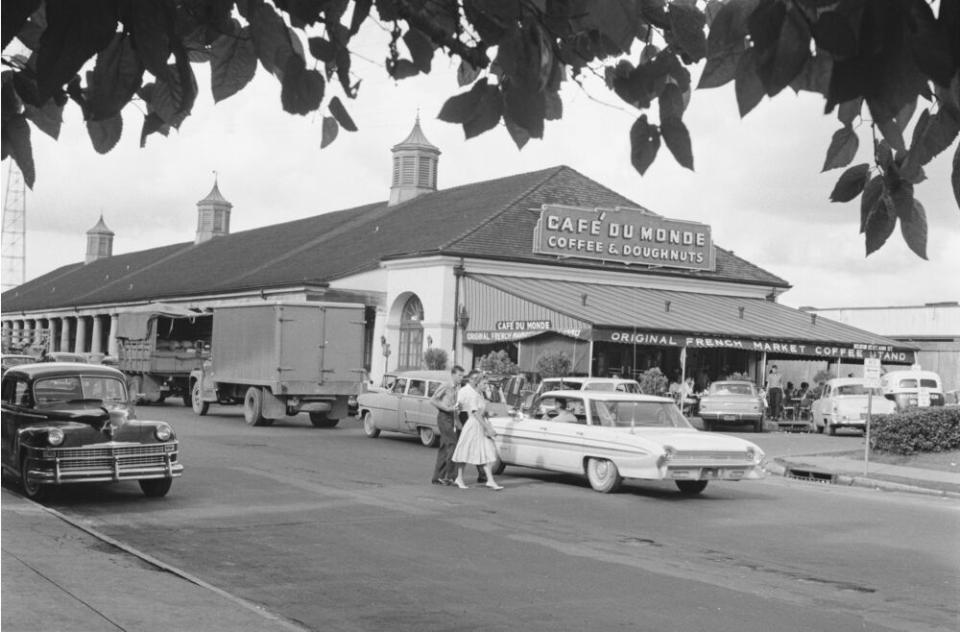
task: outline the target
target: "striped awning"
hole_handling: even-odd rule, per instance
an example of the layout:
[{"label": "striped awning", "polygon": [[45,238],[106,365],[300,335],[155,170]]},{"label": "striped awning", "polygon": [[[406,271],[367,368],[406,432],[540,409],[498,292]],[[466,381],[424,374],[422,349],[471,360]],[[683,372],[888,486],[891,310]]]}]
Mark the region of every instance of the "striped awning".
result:
[{"label": "striped awning", "polygon": [[744,297],[589,283],[477,274],[468,274],[464,284],[464,302],[471,317],[464,341],[469,343],[520,339],[550,331],[587,339],[627,344],[697,348],[725,348],[804,357],[851,358],[879,357],[886,362],[912,362],[916,347],[771,301]]}]

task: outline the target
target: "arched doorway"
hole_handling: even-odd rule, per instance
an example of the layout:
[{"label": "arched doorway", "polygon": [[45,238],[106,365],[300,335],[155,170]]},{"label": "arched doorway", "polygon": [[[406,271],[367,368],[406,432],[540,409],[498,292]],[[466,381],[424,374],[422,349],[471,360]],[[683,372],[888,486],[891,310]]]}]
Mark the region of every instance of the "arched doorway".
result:
[{"label": "arched doorway", "polygon": [[398,363],[398,370],[416,369],[421,367],[423,350],[423,320],[424,316],[422,303],[417,296],[411,295],[405,304],[402,311],[400,321]]}]

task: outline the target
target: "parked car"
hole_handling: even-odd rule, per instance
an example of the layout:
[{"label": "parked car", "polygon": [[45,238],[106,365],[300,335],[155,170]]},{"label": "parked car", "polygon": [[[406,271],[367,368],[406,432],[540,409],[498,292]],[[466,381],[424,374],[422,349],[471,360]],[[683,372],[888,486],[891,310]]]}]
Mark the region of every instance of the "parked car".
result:
[{"label": "parked car", "polygon": [[546,391],[563,390],[580,390],[620,392],[639,394],[641,390],[640,385],[636,380],[620,378],[580,377],[569,377],[543,378],[537,390],[537,395]]},{"label": "parked car", "polygon": [[88,363],[88,357],[84,354],[65,352],[61,352],[49,352],[44,354],[41,360],[45,362],[63,362],[84,363]]},{"label": "parked car", "polygon": [[440,386],[450,381],[450,372],[442,370],[420,370],[399,372],[385,375],[380,389],[363,393],[357,397],[358,411],[366,435],[374,439],[383,431],[396,432],[418,436],[424,446],[433,447],[439,443],[439,433],[437,425],[437,410],[429,401]]},{"label": "parked car", "polygon": [[702,420],[704,430],[709,431],[718,425],[750,424],[756,432],[763,432],[764,408],[762,396],[754,384],[748,381],[718,381],[711,384],[706,394],[699,399],[699,415]]},{"label": "parked car", "polygon": [[896,413],[896,403],[882,397],[880,389],[867,387],[863,378],[834,378],[827,381],[819,397],[811,404],[811,422],[818,433],[826,432],[831,435],[836,434],[837,429],[845,427],[865,431],[868,408],[868,398],[873,397],[870,406],[872,415]]},{"label": "parked car", "polygon": [[943,406],[946,400],[940,376],[935,372],[915,369],[891,371],[881,376],[881,392],[885,398],[894,402],[898,410],[920,407]]},{"label": "parked car", "polygon": [[[490,419],[498,434],[495,440],[501,458],[494,472],[500,473],[508,464],[574,474],[585,475],[594,490],[605,493],[615,491],[624,478],[648,480],[673,480],[682,493],[691,495],[701,493],[712,479],[732,481],[763,478],[763,451],[751,442],[734,437],[698,431],[685,418],[670,398],[619,392],[582,390],[578,391],[548,391],[539,396],[534,407],[548,412],[534,417],[521,412]],[[571,421],[560,421],[559,409],[564,408],[573,414]]]},{"label": "parked car", "polygon": [[2,470],[19,481],[26,496],[39,501],[53,485],[137,480],[144,494],[153,497],[163,496],[169,491],[173,478],[180,477],[184,469],[179,458],[179,445],[172,427],[165,422],[136,420],[131,408],[123,374],[117,369],[100,365],[73,363],[37,363],[13,367],[3,375],[0,396],[2,403]]},{"label": "parked car", "polygon": [[11,367],[24,364],[36,363],[38,360],[35,356],[24,354],[4,354],[0,360],[0,373],[4,372]]}]

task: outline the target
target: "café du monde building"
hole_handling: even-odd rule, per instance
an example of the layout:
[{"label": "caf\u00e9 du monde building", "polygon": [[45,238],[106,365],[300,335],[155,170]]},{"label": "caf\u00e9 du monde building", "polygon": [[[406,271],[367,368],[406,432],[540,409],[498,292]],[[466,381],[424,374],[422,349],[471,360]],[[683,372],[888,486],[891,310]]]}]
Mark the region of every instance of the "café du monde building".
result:
[{"label": "caf\u00e9 du monde building", "polygon": [[113,234],[102,219],[87,234],[87,256],[2,294],[3,336],[9,341],[34,329],[48,330],[52,350],[116,355],[118,314],[147,309],[150,303],[171,304],[203,313],[227,305],[267,302],[347,301],[366,304],[365,367],[375,382],[387,371],[421,367],[425,351],[433,346],[447,351],[449,359],[469,367],[491,351],[505,350],[522,370],[533,371],[541,355],[562,350],[570,358],[574,374],[633,376],[653,366],[672,376],[685,360],[685,374],[712,379],[734,370],[762,376],[765,363],[778,359],[851,363],[879,355],[886,364],[913,363],[913,347],[777,303],[778,296],[791,287],[786,281],[713,243],[711,226],[662,216],[564,165],[446,189],[436,188],[440,151],[426,139],[418,121],[407,138],[392,148],[392,177],[388,200],[236,233],[228,229],[233,206],[216,186],[197,206],[198,224],[193,240],[126,254],[112,255]]}]

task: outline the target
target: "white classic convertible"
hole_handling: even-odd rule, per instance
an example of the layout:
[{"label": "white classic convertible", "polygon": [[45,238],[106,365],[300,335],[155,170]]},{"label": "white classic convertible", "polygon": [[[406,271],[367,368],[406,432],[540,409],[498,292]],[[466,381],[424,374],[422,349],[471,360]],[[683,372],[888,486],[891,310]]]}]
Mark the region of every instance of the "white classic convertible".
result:
[{"label": "white classic convertible", "polygon": [[530,410],[539,411],[535,417],[516,412],[513,416],[492,417],[491,421],[498,434],[496,441],[501,459],[495,470],[499,474],[507,464],[584,475],[594,490],[606,493],[616,490],[624,478],[652,480],[673,480],[682,493],[693,495],[703,491],[711,479],[733,481],[764,478],[763,451],[751,442],[732,436],[699,431],[690,425],[671,399],[638,394],[594,391],[551,391],[541,395]]}]

